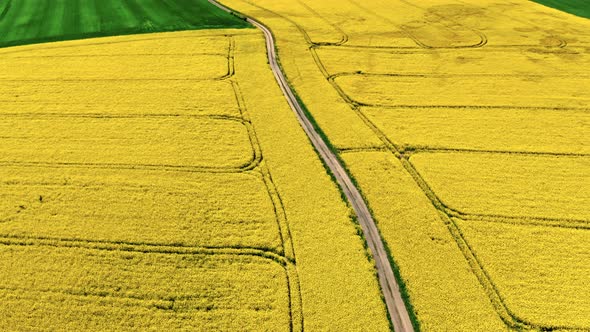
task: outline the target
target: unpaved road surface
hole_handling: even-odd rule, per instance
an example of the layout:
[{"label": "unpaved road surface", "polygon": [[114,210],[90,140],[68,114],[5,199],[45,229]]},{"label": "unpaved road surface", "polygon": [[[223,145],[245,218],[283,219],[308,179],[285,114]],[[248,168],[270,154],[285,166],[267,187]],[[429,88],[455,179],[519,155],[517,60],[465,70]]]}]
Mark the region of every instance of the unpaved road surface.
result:
[{"label": "unpaved road surface", "polygon": [[[377,227],[373,218],[361,194],[335,155],[317,132],[298,101],[278,63],[274,38],[270,30],[259,22],[250,18],[246,20],[264,32],[269,63],[276,79],[292,110],[296,113],[298,120],[312,143],[325,163],[330,169],[354,210],[374,259],[378,274],[379,280],[386,304],[396,332],[414,331],[407,309],[401,295],[397,281],[394,274]],[[234,13],[232,10],[213,0],[208,1],[227,12]]]}]

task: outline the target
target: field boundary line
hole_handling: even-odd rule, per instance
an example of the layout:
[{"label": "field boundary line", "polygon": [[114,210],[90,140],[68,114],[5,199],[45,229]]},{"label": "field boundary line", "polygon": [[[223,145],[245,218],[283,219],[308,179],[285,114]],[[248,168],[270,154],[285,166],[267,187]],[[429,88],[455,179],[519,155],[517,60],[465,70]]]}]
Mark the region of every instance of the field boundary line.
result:
[{"label": "field boundary line", "polygon": [[378,104],[368,104],[356,101],[346,97],[345,99],[351,101],[349,102],[359,107],[366,107],[390,109],[420,109],[418,108],[431,109],[441,108],[448,109],[500,109],[504,110],[508,109],[515,110],[543,110],[566,111],[590,111],[590,108],[576,107],[546,106],[525,106],[503,105],[418,105],[398,104],[394,105]]},{"label": "field boundary line", "polygon": [[[267,190],[274,207],[280,234],[285,256],[295,260],[295,253],[289,225],[286,212],[279,192],[272,178],[271,171],[269,167],[265,163],[258,137],[253,124],[251,124],[251,134],[250,132],[251,143],[260,159],[258,170]],[[236,80],[232,80],[235,96],[237,100],[242,117],[246,122],[251,123],[246,102],[239,84]]]},{"label": "field boundary line", "polygon": [[300,304],[293,304],[294,293],[297,301],[299,297],[299,280],[297,275],[294,271],[294,262],[280,254],[269,249],[252,247],[228,246],[211,247],[203,246],[189,246],[174,244],[174,245],[112,241],[94,240],[85,240],[14,235],[0,234],[0,246],[41,246],[58,248],[77,249],[100,250],[116,252],[133,252],[143,254],[199,255],[222,255],[247,256],[266,260],[278,264],[284,270],[287,289],[290,324],[289,328],[291,332],[295,331],[293,322],[294,310],[301,310]]},{"label": "field boundary line", "polygon": [[314,42],[315,45],[320,46],[340,46],[345,44],[348,42],[349,38],[348,34],[340,27],[336,24],[331,22],[323,16],[310,6],[301,0],[296,0],[299,4],[315,16],[329,25],[333,28],[339,33],[341,34],[341,40],[335,43],[327,42]]},{"label": "field boundary line", "polygon": [[171,82],[176,81],[199,82],[208,81],[216,81],[225,80],[231,77],[226,72],[224,75],[215,77],[205,78],[136,78],[81,78],[65,79],[61,78],[39,79],[10,79],[0,78],[0,82],[26,82],[30,83],[39,82],[128,82],[140,82],[144,81],[148,82],[155,81]]},{"label": "field boundary line", "polygon": [[503,74],[481,73],[403,73],[389,73],[367,72],[341,72],[334,74],[332,74],[327,78],[332,79],[336,79],[342,77],[354,76],[371,77],[401,77],[424,78],[434,78],[457,77],[517,77],[540,78],[552,78],[556,77],[563,78],[571,78],[572,76],[584,78],[589,78],[590,76],[586,74],[586,72],[563,74],[552,74],[548,75],[540,74]]},{"label": "field boundary line", "polygon": [[183,118],[204,119],[224,121],[235,121],[243,124],[249,122],[238,116],[215,114],[192,114],[172,113],[168,114],[164,113],[114,113],[110,114],[100,113],[68,113],[32,112],[4,112],[0,111],[0,116],[5,117],[21,117],[29,119],[32,118],[42,119],[47,118],[72,118],[121,119],[133,119],[156,118]]},{"label": "field boundary line", "polygon": [[[468,50],[483,49],[483,46],[477,47],[441,47],[427,48],[416,46],[376,46],[348,44],[342,45],[317,45],[318,48],[332,48],[355,49],[359,49],[375,51],[392,54],[402,54],[425,53],[431,54],[433,50],[437,52],[446,51]],[[495,49],[502,50],[508,48],[526,48],[528,49],[537,48],[545,50],[556,49],[575,49],[577,48],[584,49],[587,47],[580,44],[570,47],[569,45],[567,48],[561,45],[553,46],[540,45],[536,44],[492,45],[486,44],[485,49]],[[553,52],[545,52],[548,53],[555,53]],[[390,52],[383,52],[388,51]]]},{"label": "field boundary line", "polygon": [[219,53],[196,52],[192,53],[136,53],[114,54],[91,54],[69,55],[42,55],[20,56],[14,56],[9,58],[14,59],[26,59],[49,58],[82,58],[105,57],[146,57],[155,56],[159,57],[163,56],[180,57],[208,56],[217,56],[226,57],[228,53]]},{"label": "field boundary line", "polygon": [[[590,153],[549,152],[537,151],[507,150],[491,150],[483,149],[457,148],[435,147],[426,146],[421,145],[417,146],[411,145],[404,145],[398,147],[400,154],[404,154],[406,156],[422,153],[440,153],[475,154],[501,154],[523,156],[559,157],[578,158],[585,158],[590,157]],[[368,147],[340,148],[337,150],[341,153],[388,151],[387,147],[379,146],[375,146],[373,147]]]},{"label": "field boundary line", "polygon": [[241,117],[246,122],[250,124],[249,136],[254,150],[258,155],[260,160],[258,170],[265,187],[270,200],[273,206],[274,214],[280,237],[282,249],[282,255],[293,263],[290,270],[291,276],[294,286],[290,287],[291,327],[291,331],[303,331],[304,322],[303,307],[301,288],[296,261],[296,256],[288,218],[280,193],[273,180],[270,168],[266,164],[255,128],[250,118],[248,108],[242,91],[236,77],[234,77],[230,80]]},{"label": "field boundary line", "polygon": [[151,242],[135,242],[66,238],[4,234],[0,234],[0,245],[45,246],[64,248],[79,248],[112,251],[172,254],[218,254],[258,256],[273,260],[282,265],[293,264],[290,260],[278,253],[270,249],[256,247],[236,246],[195,246],[179,244],[149,243]]}]

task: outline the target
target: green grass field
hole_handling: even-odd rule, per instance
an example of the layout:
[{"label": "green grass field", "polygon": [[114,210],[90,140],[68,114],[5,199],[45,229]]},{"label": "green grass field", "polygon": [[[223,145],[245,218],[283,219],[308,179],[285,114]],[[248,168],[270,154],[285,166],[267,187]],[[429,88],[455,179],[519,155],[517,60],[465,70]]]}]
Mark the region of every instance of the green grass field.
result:
[{"label": "green grass field", "polygon": [[586,0],[532,0],[541,4],[564,11],[581,17],[590,18],[590,1]]},{"label": "green grass field", "polygon": [[251,25],[217,8],[204,0],[0,0],[0,47],[61,40],[67,40],[101,36],[105,36],[152,32],[220,28],[245,28]]}]

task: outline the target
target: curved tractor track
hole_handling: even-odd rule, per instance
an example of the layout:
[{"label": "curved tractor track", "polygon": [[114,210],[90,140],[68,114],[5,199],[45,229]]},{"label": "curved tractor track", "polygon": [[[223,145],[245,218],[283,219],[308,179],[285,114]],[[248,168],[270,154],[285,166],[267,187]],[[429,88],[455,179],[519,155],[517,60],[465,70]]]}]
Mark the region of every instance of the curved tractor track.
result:
[{"label": "curved tractor track", "polygon": [[[323,161],[331,171],[348,200],[354,209],[375,262],[382,291],[395,331],[399,332],[414,331],[413,327],[385,248],[377,227],[368,207],[359,191],[335,155],[315,129],[311,121],[307,116],[288,83],[286,77],[278,63],[274,38],[270,29],[254,19],[246,17],[247,21],[255,26],[263,32],[265,36],[269,63],[277,81],[291,108],[295,113],[302,127]],[[238,16],[243,16],[214,0],[208,0],[209,2],[223,10]]]}]

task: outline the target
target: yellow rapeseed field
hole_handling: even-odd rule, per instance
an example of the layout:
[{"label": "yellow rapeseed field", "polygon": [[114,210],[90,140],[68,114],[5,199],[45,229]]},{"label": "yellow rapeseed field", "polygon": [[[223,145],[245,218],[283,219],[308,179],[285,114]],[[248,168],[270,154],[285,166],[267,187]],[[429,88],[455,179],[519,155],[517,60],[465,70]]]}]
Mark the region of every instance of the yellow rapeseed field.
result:
[{"label": "yellow rapeseed field", "polygon": [[557,220],[590,220],[590,186],[584,184],[590,183],[590,158],[575,156],[557,156],[513,154],[467,153],[439,152],[440,153],[415,153],[410,159],[418,171],[445,205],[469,215],[490,215],[528,218],[549,218]]},{"label": "yellow rapeseed field", "polygon": [[573,330],[586,330],[590,322],[590,310],[587,303],[590,293],[587,276],[590,272],[588,261],[588,244],[590,240],[588,229],[581,229],[546,226],[531,227],[521,224],[497,223],[486,221],[462,221],[458,221],[467,242],[472,246],[477,257],[493,281],[496,289],[516,317],[526,321],[529,325],[544,326],[566,326]]},{"label": "yellow rapeseed field", "polygon": [[247,330],[251,331],[356,330],[388,331],[389,324],[374,269],[347,207],[298,124],[267,65],[263,35],[254,29],[181,32],[106,38],[15,47],[0,50],[0,64],[5,68],[0,77],[0,297],[4,304],[0,314],[0,330],[139,330]]},{"label": "yellow rapeseed field", "polygon": [[90,249],[36,244],[31,246],[12,244],[0,246],[2,278],[0,292],[3,301],[1,327],[6,330],[136,330],[287,330],[290,323],[288,283],[283,266],[266,258],[236,254],[167,253]]},{"label": "yellow rapeseed field", "polygon": [[590,263],[588,233],[590,222],[590,152],[589,127],[590,82],[586,69],[590,63],[590,22],[528,1],[474,0],[386,0],[364,1],[308,0],[286,1],[260,0],[223,0],[225,4],[270,26],[277,40],[281,63],[294,88],[356,179],[371,208],[401,276],[406,294],[421,331],[590,330],[587,274]]},{"label": "yellow rapeseed field", "polygon": [[417,108],[410,111],[403,109],[384,109],[376,107],[364,107],[363,114],[388,137],[402,148],[425,149],[448,149],[505,152],[531,152],[577,154],[590,154],[590,142],[579,134],[590,125],[590,114],[583,110],[573,110],[565,112],[557,112],[550,110],[521,110],[499,109],[492,112],[485,110],[476,111],[465,108],[458,109],[440,108]]}]

